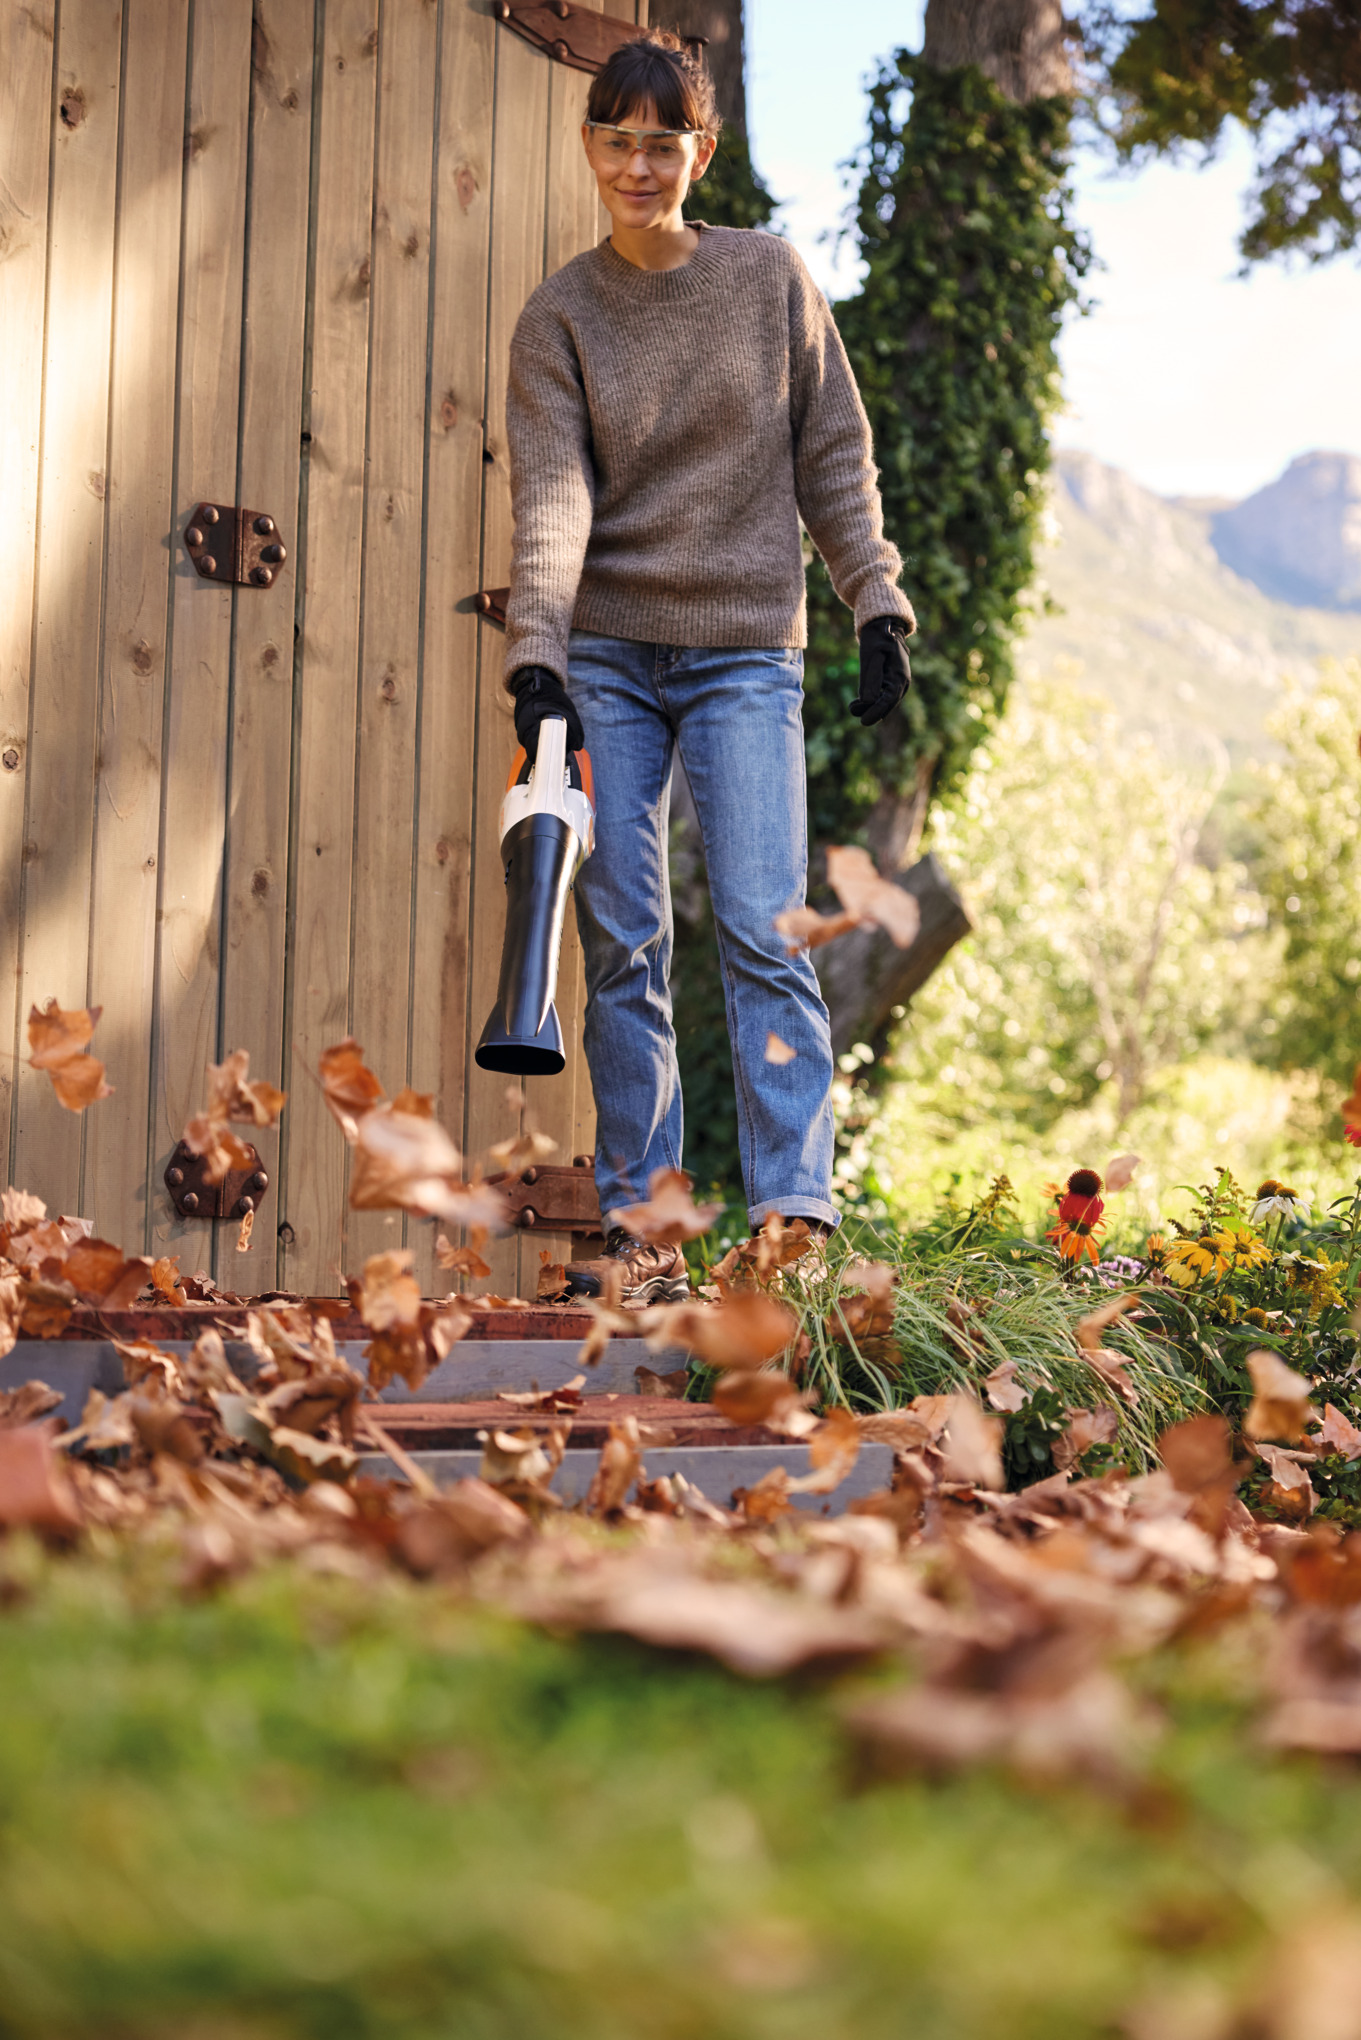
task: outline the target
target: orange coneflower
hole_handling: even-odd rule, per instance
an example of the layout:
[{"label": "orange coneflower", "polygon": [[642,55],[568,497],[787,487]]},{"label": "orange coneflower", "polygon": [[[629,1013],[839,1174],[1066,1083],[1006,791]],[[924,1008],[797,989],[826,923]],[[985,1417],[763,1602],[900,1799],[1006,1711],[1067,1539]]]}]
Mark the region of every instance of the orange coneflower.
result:
[{"label": "orange coneflower", "polygon": [[1057,1225],[1045,1235],[1056,1242],[1061,1258],[1077,1262],[1085,1255],[1094,1263],[1099,1260],[1099,1251],[1095,1237],[1104,1227],[1101,1177],[1091,1169],[1078,1169],[1070,1175],[1056,1206]]},{"label": "orange coneflower", "polygon": [[1351,1095],[1342,1103],[1341,1112],[1344,1122],[1344,1136],[1350,1144],[1361,1147],[1361,1064],[1358,1064],[1354,1075]]}]

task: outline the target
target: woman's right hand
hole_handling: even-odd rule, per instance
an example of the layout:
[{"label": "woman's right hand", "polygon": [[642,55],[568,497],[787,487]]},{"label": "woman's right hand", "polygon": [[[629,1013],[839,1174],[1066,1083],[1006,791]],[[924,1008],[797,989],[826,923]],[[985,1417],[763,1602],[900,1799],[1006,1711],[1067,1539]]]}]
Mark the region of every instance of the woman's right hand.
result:
[{"label": "woman's right hand", "polygon": [[517,670],[510,681],[510,690],[515,697],[514,719],[517,738],[531,763],[536,759],[539,727],[546,718],[561,718],[567,723],[567,749],[569,753],[585,748],[585,737],[579,715],[559,677],[549,669],[539,666],[527,666]]}]

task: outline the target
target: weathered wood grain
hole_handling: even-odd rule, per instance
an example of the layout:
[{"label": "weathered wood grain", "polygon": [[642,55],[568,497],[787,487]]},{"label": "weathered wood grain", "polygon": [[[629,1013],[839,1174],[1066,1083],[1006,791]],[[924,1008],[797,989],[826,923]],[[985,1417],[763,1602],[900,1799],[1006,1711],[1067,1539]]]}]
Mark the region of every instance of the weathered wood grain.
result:
[{"label": "weathered wood grain", "polygon": [[[546,193],[549,62],[504,28],[498,35],[493,174],[495,216],[488,301],[488,354],[485,408],[482,587],[503,585],[508,580],[512,523],[504,420],[509,344],[520,309],[543,275]],[[479,624],[480,642],[470,965],[473,1001],[470,1023],[464,1145],[472,1159],[520,1127],[521,1114],[507,1103],[507,1079],[478,1070],[470,1059],[497,985],[504,920],[503,877],[499,851],[499,804],[514,743],[511,703],[503,685],[504,637],[485,620]],[[513,1235],[491,1249],[492,1287],[520,1294],[519,1238]]]},{"label": "weathered wood grain", "polygon": [[317,121],[310,353],[306,375],[305,494],[298,535],[304,581],[300,638],[290,922],[291,932],[283,1084],[290,1094],[282,1125],[279,1221],[287,1226],[282,1281],[312,1294],[342,1294],[347,1150],[315,1080],[320,1052],[350,1031],[350,967],[357,675],[361,589],[378,0],[328,0]]},{"label": "weathered wood grain", "polygon": [[219,1057],[222,897],[233,592],[198,578],[183,551],[183,530],[197,500],[232,503],[236,486],[252,12],[250,0],[194,0],[189,26],[189,79],[185,133],[177,458],[173,542],[177,551],[172,607],[171,676],[163,734],[162,795],[163,811],[151,1162],[153,1190],[149,1244],[157,1253],[178,1253],[186,1270],[209,1265],[214,1246],[209,1224],[178,1220],[161,1186],[161,1172],[188,1119],[205,1097],[205,1066]]},{"label": "weathered wood grain", "polygon": [[[492,119],[497,29],[489,16],[463,7],[445,7],[441,26],[435,189],[425,565],[425,618],[418,746],[418,798],[412,1025],[412,1075],[418,1088],[435,1087],[439,1117],[462,1138],[469,1017],[469,930],[478,621],[470,597],[479,584],[486,340],[485,308],[490,245]],[[447,1291],[450,1280],[435,1269],[432,1227],[412,1228],[418,1278],[428,1293]]]},{"label": "weathered wood grain", "polygon": [[24,829],[40,443],[52,90],[55,55],[55,0],[36,0],[36,5],[0,8],[0,367],[5,385],[0,411],[0,1051],[0,1124],[0,1164],[8,1178],[14,1077],[11,1054],[23,1038],[17,1008]]},{"label": "weathered wood grain", "polygon": [[[56,103],[52,105],[52,176],[35,627],[28,758],[20,1029],[21,1056],[28,1054],[22,1024],[30,1005],[55,997],[66,1008],[86,1005],[108,447],[108,411],[121,33],[119,11],[105,0],[67,0],[58,22]],[[57,1209],[79,1206],[84,1118],[61,1107],[47,1077],[18,1062],[14,1165],[16,1177]]]},{"label": "weathered wood grain", "polygon": [[[372,261],[371,355],[360,670],[351,1001],[355,1024],[390,1092],[408,1081],[417,718],[421,665],[430,242],[437,18],[433,5],[386,6],[381,20]],[[404,1240],[405,1228],[389,1214],[351,1213],[345,1242],[351,1271],[357,1273],[365,1257]]]},{"label": "weathered wood grain", "polygon": [[148,1158],[160,828],[161,755],[173,559],[175,383],[187,31],[183,0],[127,0],[110,395],[107,592],[100,678],[100,757],[96,789],[90,959],[91,996],[104,1007],[97,1042],[116,1087],[115,1096],[87,1113],[84,1210],[98,1230],[133,1253],[146,1247],[150,1214]]},{"label": "weathered wood grain", "polygon": [[[293,641],[301,464],[300,447],[310,188],[314,10],[307,0],[255,0],[252,44],[251,169],[237,502],[273,515],[288,555],[268,589],[242,591],[237,600],[232,682],[222,999],[223,1050],[248,1049],[252,1074],[281,1084],[285,999],[285,956],[294,670]],[[247,1294],[273,1288],[279,1276],[277,1189],[267,1194],[245,1254],[236,1252],[236,1227],[219,1226],[217,1276],[223,1287]],[[267,1129],[251,1133],[274,1186],[278,1179],[279,1132]]]}]

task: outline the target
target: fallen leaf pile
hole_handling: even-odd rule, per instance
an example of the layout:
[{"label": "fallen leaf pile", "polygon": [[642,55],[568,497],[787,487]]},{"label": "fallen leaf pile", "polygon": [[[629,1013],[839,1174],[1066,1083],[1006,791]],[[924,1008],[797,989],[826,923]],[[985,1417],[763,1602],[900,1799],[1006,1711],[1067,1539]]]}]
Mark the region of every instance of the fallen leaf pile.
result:
[{"label": "fallen leaf pile", "polygon": [[[1313,1454],[1361,1448],[1361,1436],[1332,1407],[1318,1420],[1305,1379],[1257,1355],[1252,1422],[1241,1450],[1222,1417],[1204,1415],[1164,1432],[1156,1472],[1079,1477],[1080,1452],[1114,1428],[1122,1363],[1098,1342],[1129,1301],[1116,1297],[1081,1327],[1081,1349],[1110,1392],[1098,1409],[1071,1413],[1065,1469],[1019,1492],[1004,1491],[1000,1419],[967,1393],[921,1396],[891,1415],[817,1414],[786,1369],[798,1322],[770,1287],[728,1288],[718,1300],[623,1314],[601,1304],[582,1361],[619,1325],[660,1353],[681,1347],[721,1373],[712,1397],[723,1416],[789,1440],[786,1458],[754,1484],[706,1494],[679,1473],[649,1473],[647,1426],[621,1411],[572,1504],[559,1481],[587,1375],[553,1391],[502,1395],[506,1418],[482,1432],[481,1472],[440,1490],[365,1410],[365,1397],[398,1375],[417,1388],[467,1328],[461,1304],[423,1301],[406,1250],[373,1255],[349,1291],[371,1334],[367,1381],[336,1352],[330,1317],[302,1305],[270,1301],[248,1312],[249,1366],[234,1367],[216,1330],[178,1358],[147,1340],[121,1344],[122,1392],[90,1395],[77,1426],[60,1429],[55,1391],[33,1378],[0,1398],[0,1528],[25,1528],[62,1546],[124,1538],[168,1552],[179,1591],[199,1594],[254,1566],[283,1561],[375,1580],[390,1566],[553,1629],[620,1633],[661,1649],[708,1653],[739,1674],[761,1678],[880,1661],[900,1675],[842,1703],[845,1724],[871,1774],[1001,1761],[1034,1778],[1079,1776],[1118,1794],[1134,1789],[1160,1724],[1127,1677],[1130,1660],[1185,1635],[1244,1620],[1273,1627],[1263,1734],[1274,1746],[1361,1754],[1361,1536],[1255,1520],[1237,1491],[1263,1455],[1282,1490],[1307,1481]],[[148,1281],[151,1271],[12,1191],[0,1205],[9,1325]],[[891,1474],[835,1517],[821,1514],[875,1443],[891,1447]],[[877,1324],[890,1290],[868,1263],[838,1305]],[[993,1406],[1014,1407],[1015,1369],[1001,1362],[984,1385]],[[652,1198],[659,1228],[668,1221],[673,1185]],[[770,1284],[787,1236],[771,1234]]]}]

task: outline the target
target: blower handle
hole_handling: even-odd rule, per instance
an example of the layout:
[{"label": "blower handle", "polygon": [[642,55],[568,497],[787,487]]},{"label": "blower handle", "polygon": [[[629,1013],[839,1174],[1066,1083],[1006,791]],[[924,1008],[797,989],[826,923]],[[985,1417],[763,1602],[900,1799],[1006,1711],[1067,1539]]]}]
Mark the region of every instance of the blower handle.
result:
[{"label": "blower handle", "polygon": [[560,787],[567,768],[567,723],[561,716],[546,717],[539,725],[538,740],[534,770],[544,772],[552,785]]}]

